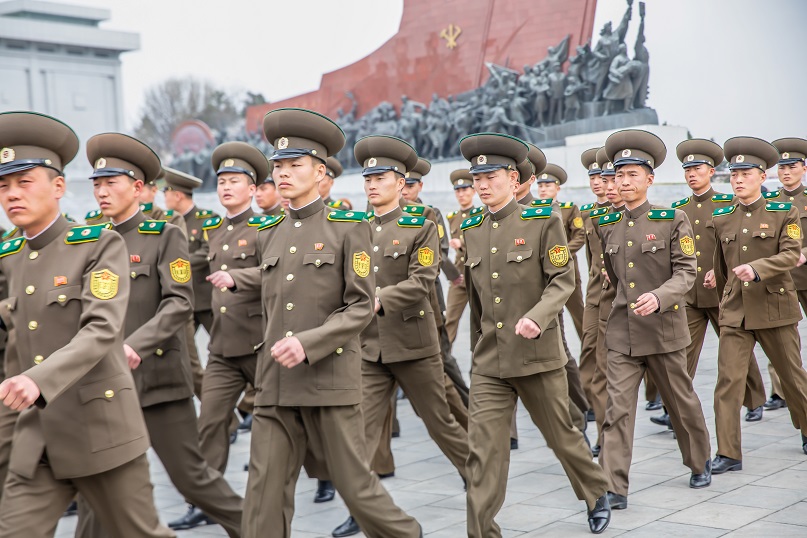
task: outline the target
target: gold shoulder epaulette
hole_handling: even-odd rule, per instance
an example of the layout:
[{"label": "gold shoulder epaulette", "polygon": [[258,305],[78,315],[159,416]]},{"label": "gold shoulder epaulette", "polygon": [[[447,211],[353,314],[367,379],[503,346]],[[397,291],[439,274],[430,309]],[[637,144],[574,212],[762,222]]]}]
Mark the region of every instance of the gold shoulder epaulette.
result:
[{"label": "gold shoulder epaulette", "polygon": [[721,216],[730,214],[734,212],[737,207],[737,205],[731,205],[733,206],[726,207],[722,207],[714,210],[713,212],[713,216]]},{"label": "gold shoulder epaulette", "polygon": [[330,211],[327,218],[329,221],[336,222],[361,222],[365,217],[365,213],[356,211]]},{"label": "gold shoulder epaulette", "polygon": [[623,214],[622,212],[614,212],[616,213],[611,213],[600,216],[598,220],[598,226],[602,227],[603,226],[611,225],[621,221]]},{"label": "gold shoulder epaulette", "polygon": [[101,234],[102,230],[111,228],[111,223],[101,223],[103,224],[79,226],[72,228],[67,234],[65,238],[65,244],[77,244],[95,241],[97,241]]},{"label": "gold shoulder epaulette", "polygon": [[286,215],[281,213],[280,215],[268,216],[264,216],[265,219],[261,225],[259,226],[258,231],[264,230],[275,226],[285,219]]},{"label": "gold shoulder epaulette", "polygon": [[671,208],[675,209],[683,206],[688,204],[692,198],[688,197],[681,200],[679,200],[671,204]]},{"label": "gold shoulder epaulette", "polygon": [[397,224],[399,227],[416,228],[420,228],[424,226],[426,219],[425,217],[416,217],[404,216],[406,217],[401,217],[397,220]]},{"label": "gold shoulder epaulette", "polygon": [[13,239],[9,240],[0,243],[0,258],[16,253],[20,251],[24,245],[26,241],[23,237]]},{"label": "gold shoulder epaulette", "polygon": [[138,233],[145,234],[161,234],[164,228],[167,221],[163,220],[147,220],[139,224],[138,229]]},{"label": "gold shoulder epaulette", "polygon": [[222,225],[223,219],[220,217],[214,217],[206,220],[203,224],[203,230],[209,230],[217,228]]},{"label": "gold shoulder epaulette", "polygon": [[423,215],[425,210],[425,206],[421,205],[410,204],[403,207],[403,212],[413,216],[418,216],[418,217]]},{"label": "gold shoulder epaulette", "polygon": [[476,214],[478,215],[467,218],[461,225],[461,230],[465,230],[479,226],[484,221],[485,215],[483,214]]}]

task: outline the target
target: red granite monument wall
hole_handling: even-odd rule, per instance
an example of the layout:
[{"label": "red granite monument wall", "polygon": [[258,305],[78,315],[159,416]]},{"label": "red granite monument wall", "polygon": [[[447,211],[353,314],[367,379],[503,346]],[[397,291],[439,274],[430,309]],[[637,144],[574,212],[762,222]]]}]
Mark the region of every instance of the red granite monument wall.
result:
[{"label": "red granite monument wall", "polygon": [[[534,64],[546,56],[548,47],[556,45],[567,35],[571,34],[570,55],[574,55],[574,47],[586,43],[592,36],[596,0],[405,0],[399,32],[371,54],[356,63],[323,75],[319,90],[273,103],[251,107],[247,112],[247,129],[252,132],[260,130],[263,116],[270,110],[283,107],[301,107],[315,110],[336,119],[339,107],[347,112],[352,104],[344,93],[351,90],[360,105],[356,113],[359,117],[386,99],[399,107],[401,94],[427,104],[435,92],[444,97],[465,92],[481,85],[489,77],[485,62],[511,67],[521,72],[524,66]],[[456,46],[449,48],[452,36]],[[456,36],[456,27],[462,31]]]}]

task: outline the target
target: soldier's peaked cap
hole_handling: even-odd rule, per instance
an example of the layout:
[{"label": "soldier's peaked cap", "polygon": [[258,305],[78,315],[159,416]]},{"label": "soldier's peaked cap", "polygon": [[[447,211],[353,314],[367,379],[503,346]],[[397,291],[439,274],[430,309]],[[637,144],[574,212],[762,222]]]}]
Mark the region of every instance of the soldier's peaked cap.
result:
[{"label": "soldier's peaked cap", "polygon": [[533,164],[529,159],[525,159],[525,160],[518,164],[516,168],[519,173],[519,182],[522,184],[529,180],[535,173]]},{"label": "soldier's peaked cap", "polygon": [[722,148],[716,143],[710,140],[697,138],[684,141],[677,145],[676,150],[677,157],[682,163],[682,167],[686,168],[703,164],[714,167],[722,163],[724,156]]},{"label": "soldier's peaked cap", "polygon": [[414,167],[406,174],[406,183],[414,183],[422,180],[424,176],[428,175],[431,169],[431,163],[427,160],[419,156],[418,161]]},{"label": "soldier's peaked cap", "polygon": [[345,136],[342,130],[335,122],[323,115],[310,110],[297,108],[282,108],[271,111],[265,115],[263,122],[264,134],[268,141],[272,143],[275,150],[270,159],[274,160],[294,158],[310,155],[326,163],[327,157],[335,155],[345,146]]},{"label": "soldier's peaked cap", "polygon": [[527,144],[529,149],[527,157],[532,164],[534,169],[533,173],[537,176],[541,174],[546,166],[547,162],[547,159],[543,151],[535,145],[528,142]]},{"label": "soldier's peaked cap", "polygon": [[0,176],[23,171],[39,166],[47,167],[57,171],[61,174],[64,167],[75,158],[79,148],[79,139],[73,130],[61,121],[47,115],[24,111],[0,112]]},{"label": "soldier's peaked cap", "polygon": [[724,145],[724,152],[729,164],[730,170],[741,169],[757,168],[764,171],[776,165],[779,160],[779,152],[776,147],[764,140],[753,137],[735,137],[726,141]]},{"label": "soldier's peaked cap", "polygon": [[562,186],[567,180],[568,176],[566,171],[561,167],[555,164],[549,163],[545,168],[542,174],[536,178],[538,183],[554,182]]},{"label": "soldier's peaked cap", "polygon": [[608,155],[615,168],[625,165],[633,164],[646,165],[653,169],[661,165],[665,160],[667,151],[664,142],[656,135],[647,131],[634,129],[617,131],[607,138],[605,146]]},{"label": "soldier's peaked cap", "polygon": [[326,169],[329,176],[335,179],[342,175],[343,171],[343,167],[339,160],[332,156],[329,156],[326,160]]},{"label": "soldier's peaked cap", "polygon": [[159,179],[163,179],[165,182],[167,190],[173,190],[185,193],[186,194],[192,194],[192,191],[202,186],[202,180],[186,173],[169,167],[164,166],[162,175]]},{"label": "soldier's peaked cap", "polygon": [[513,136],[496,133],[477,133],[465,137],[460,140],[460,150],[465,159],[471,162],[470,173],[485,173],[500,169],[516,170],[517,165],[526,159],[530,150],[525,142]]},{"label": "soldier's peaked cap", "polygon": [[779,153],[780,158],[778,164],[783,165],[792,164],[798,162],[804,162],[807,157],[807,140],[800,138],[791,137],[789,138],[783,138],[773,141],[772,143]]},{"label": "soldier's peaked cap", "polygon": [[94,170],[90,177],[92,179],[122,175],[148,183],[153,182],[162,174],[162,168],[160,160],[156,153],[144,143],[130,136],[118,133],[103,133],[91,137],[87,142],[86,152],[88,159]]},{"label": "soldier's peaked cap", "polygon": [[224,143],[215,148],[211,157],[211,163],[217,175],[228,172],[245,174],[251,178],[256,184],[265,180],[271,171],[265,155],[255,147],[247,143],[238,141]]},{"label": "soldier's peaked cap", "polygon": [[450,180],[455,190],[463,188],[469,188],[473,187],[473,177],[468,169],[463,168],[452,171],[450,175]]},{"label": "soldier's peaked cap", "polygon": [[609,177],[615,175],[615,169],[613,164],[608,156],[607,152],[604,146],[597,150],[596,158],[601,170],[600,172],[602,176]]},{"label": "soldier's peaked cap", "polygon": [[587,170],[589,176],[600,174],[602,173],[601,165],[604,163],[600,163],[597,158],[599,148],[591,148],[584,151],[581,155],[581,163]]},{"label": "soldier's peaked cap", "polygon": [[363,168],[363,175],[380,174],[388,171],[392,171],[404,176],[418,164],[418,157],[416,151],[408,142],[395,137],[384,135],[371,135],[358,140],[354,147],[354,155],[356,160]]}]

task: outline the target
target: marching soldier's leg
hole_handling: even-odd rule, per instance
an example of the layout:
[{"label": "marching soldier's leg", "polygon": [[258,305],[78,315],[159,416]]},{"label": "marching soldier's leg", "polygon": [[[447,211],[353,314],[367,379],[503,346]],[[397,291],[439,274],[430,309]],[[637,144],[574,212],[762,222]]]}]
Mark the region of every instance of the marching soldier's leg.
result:
[{"label": "marching soldier's leg", "polygon": [[40,464],[31,480],[12,472],[8,473],[0,506],[0,538],[50,538],[54,536],[59,519],[77,491],[69,482],[56,480],[53,476],[50,468],[46,465]]},{"label": "marching soldier's leg", "polygon": [[657,380],[657,385],[670,417],[684,463],[696,474],[704,472],[706,463],[711,459],[709,436],[700,401],[692,386],[692,380],[687,371],[687,351],[682,349],[661,355],[654,355],[646,357],[645,363],[653,378]]},{"label": "marching soldier's leg", "polygon": [[807,436],[807,373],[804,369],[800,353],[801,345],[797,324],[775,328],[756,331],[758,340],[765,353],[774,364],[780,376],[784,398],[787,402],[792,422],[795,428],[800,430],[803,436]]},{"label": "marching soldier's leg", "polygon": [[17,411],[12,410],[4,405],[0,405],[0,499],[2,499],[3,493],[3,488],[8,470],[11,452],[11,446],[14,428],[19,414]]},{"label": "marching soldier's leg", "polygon": [[741,437],[739,413],[742,403],[750,355],[755,343],[754,334],[741,328],[723,326],[720,333],[718,356],[718,374],[714,396],[715,421],[717,442],[717,454],[735,460],[742,460]]},{"label": "marching soldier's leg", "polygon": [[201,396],[204,372],[204,369],[201,364],[195,342],[196,326],[193,319],[190,319],[186,325],[186,338],[188,353],[190,358],[191,370],[193,380],[194,394],[201,402]]},{"label": "marching soldier's leg", "polygon": [[[575,272],[575,286],[574,290],[567,301],[565,305],[573,321],[574,326],[580,340],[582,341],[583,335],[583,320],[584,310],[583,291],[582,287],[578,261],[576,255],[573,256],[575,264],[574,268]],[[558,317],[563,317],[562,314]]]},{"label": "marching soldier's leg", "polygon": [[445,325],[449,340],[452,346],[456,338],[459,323],[468,301],[466,289],[464,285],[458,286],[451,285],[448,291],[446,315],[446,321]]},{"label": "marching soldier's leg", "polygon": [[653,402],[657,400],[660,396],[654,379],[652,377],[649,372],[645,372],[644,380],[645,384],[645,397],[647,402]]},{"label": "marching soldier's leg", "polygon": [[368,536],[414,538],[421,536],[421,529],[418,523],[396,505],[375,474],[370,471],[365,454],[364,426],[360,406],[309,407],[300,408],[307,436],[318,437],[323,446],[328,468],[331,472],[334,485],[363,532]]},{"label": "marching soldier's leg", "polygon": [[467,530],[469,538],[487,538],[493,536],[500,536],[500,528],[494,521],[494,517],[502,506],[505,498],[510,456],[510,449],[507,441],[508,417],[513,424],[514,409],[517,397],[515,389],[505,380],[472,374],[469,414],[470,418],[468,434],[469,444],[469,456],[467,462],[468,481],[467,486]]},{"label": "marching soldier's leg", "polygon": [[454,386],[454,391],[460,399],[463,405],[467,410],[469,389],[465,381],[456,359],[450,352],[451,346],[448,340],[447,334],[445,330],[439,330],[441,343],[441,353],[444,372],[451,381]]},{"label": "marching soldier's leg", "polygon": [[[598,307],[590,304],[585,306],[583,314],[583,321],[581,345],[581,351],[579,361],[579,368],[581,383],[587,399],[596,415],[599,411],[600,404],[596,400],[601,397],[592,390],[592,379],[597,365],[596,354],[598,327]],[[603,409],[605,405],[605,396],[603,393],[602,405]]]},{"label": "marching soldier's leg", "polygon": [[153,448],[160,459],[171,481],[177,489],[190,503],[199,508],[209,517],[224,528],[230,537],[240,536],[243,499],[233,491],[220,472],[211,467],[203,457],[198,442],[195,410],[192,399],[188,399],[147,407],[143,411]]},{"label": "marching soldier's leg", "polygon": [[594,402],[595,420],[599,433],[597,445],[602,445],[602,434],[607,406],[608,393],[607,388],[607,350],[605,346],[605,333],[607,322],[602,320],[598,320],[598,335],[596,347],[596,367],[592,379],[592,392],[597,395]]},{"label": "marching soldier's leg", "polygon": [[195,330],[197,330],[200,325],[204,327],[209,335],[212,330],[213,318],[212,311],[208,310],[203,311],[194,311],[194,320]]},{"label": "marching soldier's leg", "polygon": [[256,389],[248,382],[244,390],[244,395],[240,400],[237,405],[237,409],[244,415],[252,414],[254,406],[255,397],[256,393]]},{"label": "marching soldier's leg", "polygon": [[[571,400],[583,414],[585,422],[585,414],[588,410],[590,406],[583,389],[577,364],[570,351],[565,336],[565,330],[563,318],[561,314],[558,318],[561,337],[564,349],[568,360],[565,366],[568,382],[569,396]],[[584,424],[582,429],[586,429]]]},{"label": "marching soldier's leg", "polygon": [[599,462],[609,479],[611,491],[619,495],[628,496],[629,472],[632,455],[636,411],[639,386],[646,368],[642,361],[612,350],[607,350],[607,384],[608,400],[601,438],[602,442]]},{"label": "marching soldier's leg", "polygon": [[451,413],[463,429],[467,432],[468,422],[468,409],[456,387],[449,376],[444,373],[443,375],[443,379],[446,395],[446,399]]},{"label": "marching soldier's leg", "polygon": [[[391,443],[393,424],[393,408],[391,400],[384,418],[384,420],[378,447],[376,450],[371,463],[371,468],[375,473],[381,477],[393,475],[395,470],[394,459],[391,448]],[[394,389],[392,398],[397,398]]]},{"label": "marching soldier's leg", "polygon": [[512,414],[510,426],[510,437],[511,441],[513,440],[517,442],[519,438],[518,436],[517,417],[517,411],[518,407],[517,402],[514,404]]},{"label": "marching soldier's leg", "polygon": [[378,362],[371,362],[362,360],[362,401],[360,407],[364,422],[364,431],[362,436],[365,440],[366,452],[365,457],[370,458],[376,453],[383,433],[385,420],[388,415],[391,397],[395,394],[396,385],[394,377],[389,366]]},{"label": "marching soldier's leg", "polygon": [[608,481],[602,468],[592,460],[590,450],[585,441],[581,431],[573,425],[568,410],[567,397],[568,391],[565,373],[561,368],[539,374],[509,380],[515,387],[522,402],[536,425],[562,465],[575,493],[580,500],[585,500],[589,509],[593,508],[598,498],[605,494],[608,488]]},{"label": "marching soldier's leg", "polygon": [[[702,309],[686,306],[686,313],[691,342],[686,349],[686,369],[691,379],[694,379],[703,345],[707,327],[710,318],[709,309]],[[718,325],[713,324],[713,327],[718,328]]]},{"label": "marching soldier's leg", "polygon": [[466,477],[465,467],[468,456],[467,435],[449,410],[443,380],[442,365],[439,354],[428,358],[387,365],[409,398],[411,404],[423,421],[430,436],[463,477]]},{"label": "marching soldier's leg", "polygon": [[778,396],[786,401],[785,396],[784,398],[783,390],[780,379],[776,371],[773,363],[769,361],[768,366],[768,370],[771,382],[771,396]]},{"label": "marching soldier's leg", "polygon": [[244,538],[289,538],[291,534],[291,523],[294,512],[294,496],[296,484],[306,451],[306,435],[299,409],[274,406],[255,408],[251,440],[249,470],[241,532]]}]

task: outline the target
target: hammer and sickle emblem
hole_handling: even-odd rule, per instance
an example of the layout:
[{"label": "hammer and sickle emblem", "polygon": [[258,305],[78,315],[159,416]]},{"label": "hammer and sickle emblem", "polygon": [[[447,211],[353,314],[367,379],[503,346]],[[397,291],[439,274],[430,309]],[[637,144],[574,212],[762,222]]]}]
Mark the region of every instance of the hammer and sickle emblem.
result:
[{"label": "hammer and sickle emblem", "polygon": [[446,40],[446,45],[449,49],[453,49],[457,47],[457,40],[461,33],[462,33],[462,29],[458,26],[451,24],[448,27],[443,29],[440,34],[441,38]]}]

